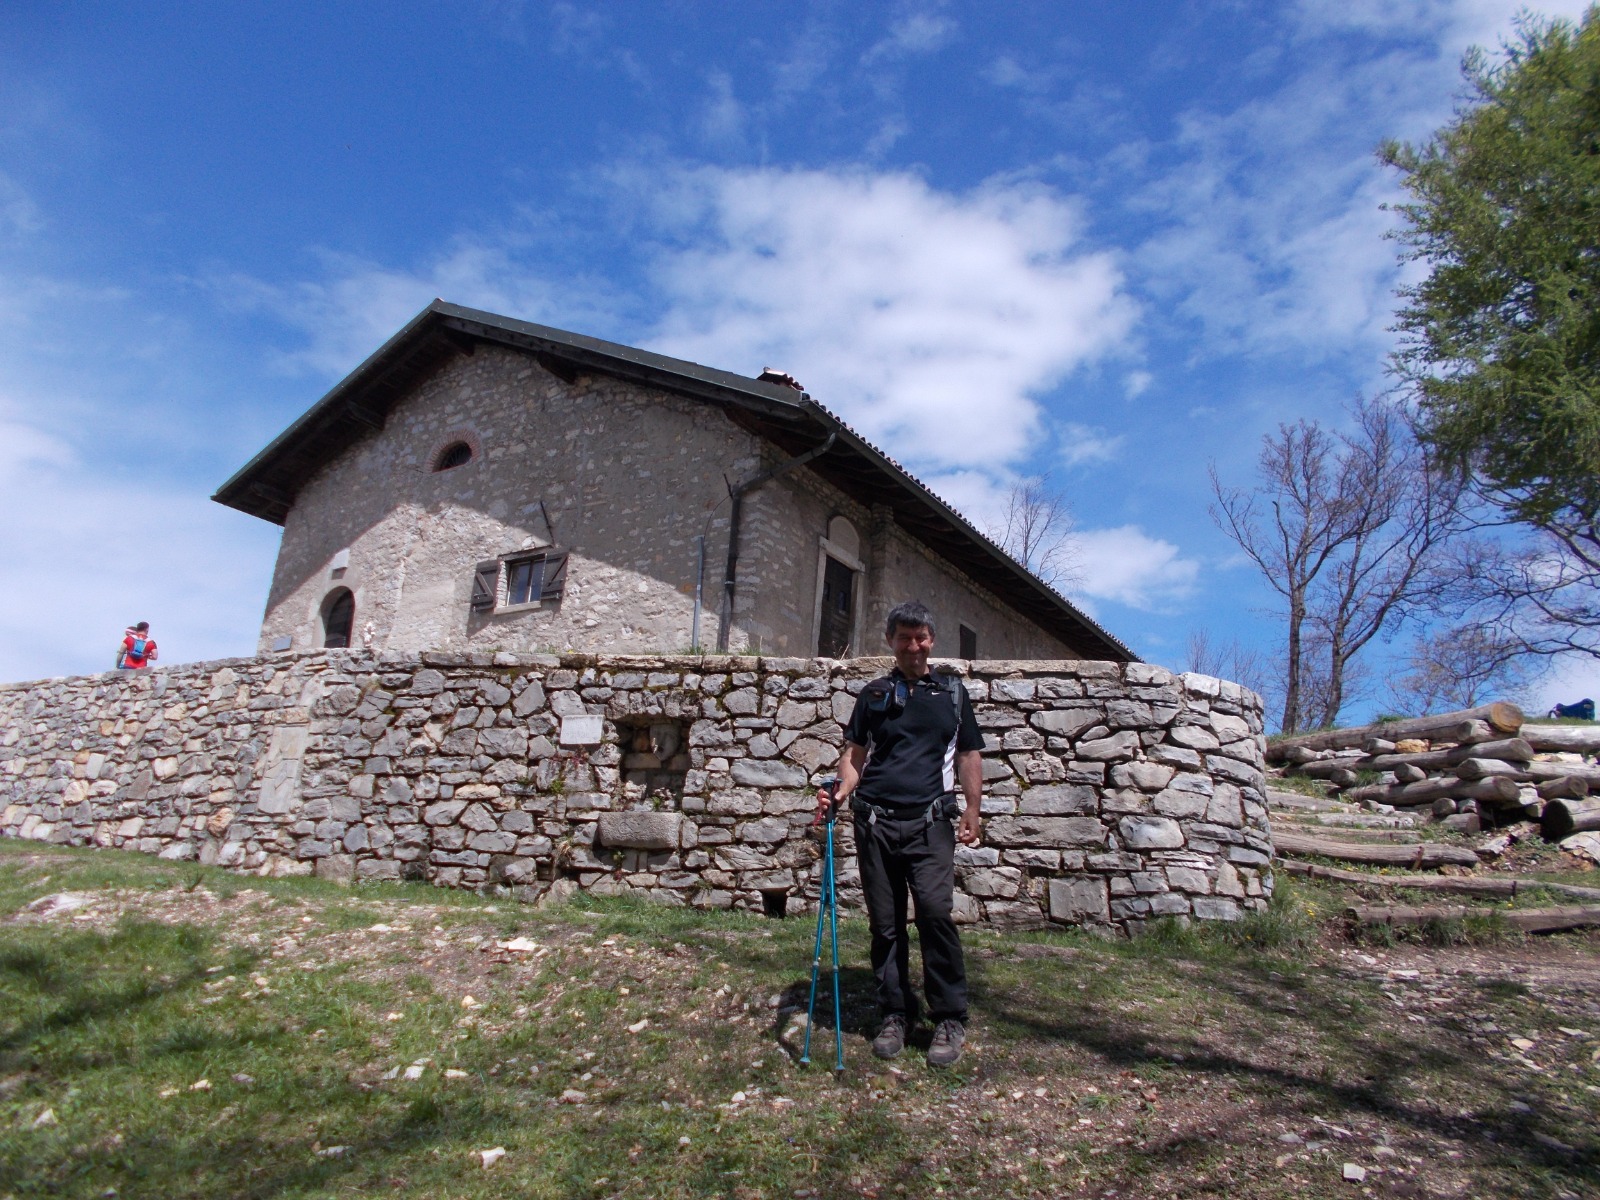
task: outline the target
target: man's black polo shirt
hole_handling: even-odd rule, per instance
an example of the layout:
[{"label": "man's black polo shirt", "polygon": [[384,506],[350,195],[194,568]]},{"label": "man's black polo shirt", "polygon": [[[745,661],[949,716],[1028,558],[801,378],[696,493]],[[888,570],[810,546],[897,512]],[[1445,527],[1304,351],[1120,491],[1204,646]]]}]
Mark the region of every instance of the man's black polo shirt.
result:
[{"label": "man's black polo shirt", "polygon": [[[911,684],[896,669],[887,680],[907,683],[907,703],[899,714],[875,713],[869,710],[866,692],[859,696],[844,734],[849,742],[868,748],[868,756],[856,793],[862,800],[884,807],[920,807],[956,789],[955,754],[982,748],[983,742],[968,695],[956,677],[932,673]],[[956,688],[961,699],[959,724],[950,689]]]}]

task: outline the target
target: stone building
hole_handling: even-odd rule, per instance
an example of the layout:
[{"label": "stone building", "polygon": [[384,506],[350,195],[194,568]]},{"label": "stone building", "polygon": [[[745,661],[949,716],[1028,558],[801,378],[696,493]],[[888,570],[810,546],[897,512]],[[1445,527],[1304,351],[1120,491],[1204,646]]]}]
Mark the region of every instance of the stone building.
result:
[{"label": "stone building", "polygon": [[900,599],[919,597],[940,616],[941,653],[963,658],[1137,661],[1127,648],[999,549],[929,490],[778,372],[752,379],[616,344],[435,301],[219,489],[217,501],[284,527],[260,640],[262,652],[353,646],[377,653],[414,651],[675,653],[702,647],[749,653],[842,658],[879,652],[883,615]]}]

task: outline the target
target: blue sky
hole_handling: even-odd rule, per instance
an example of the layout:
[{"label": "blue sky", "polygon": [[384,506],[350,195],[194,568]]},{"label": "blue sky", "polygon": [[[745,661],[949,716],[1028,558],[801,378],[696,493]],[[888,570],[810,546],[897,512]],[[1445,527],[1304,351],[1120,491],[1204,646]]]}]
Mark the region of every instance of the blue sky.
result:
[{"label": "blue sky", "polygon": [[[1463,50],[1507,37],[1517,5],[1496,0],[1048,3],[548,3],[183,5],[13,2],[0,9],[0,614],[0,679],[104,669],[126,621],[150,619],[169,662],[251,652],[276,547],[277,528],[209,503],[212,489],[434,296],[748,372],[779,365],[981,523],[1014,478],[1048,471],[1076,514],[1081,575],[1073,596],[1147,659],[1182,667],[1191,630],[1271,648],[1270,595],[1207,517],[1209,463],[1229,483],[1248,484],[1262,434],[1301,416],[1338,422],[1343,402],[1382,387],[1397,268],[1384,205],[1398,193],[1372,152],[1382,137],[1422,138],[1452,113]],[[1574,666],[1547,689],[1565,699],[1595,692],[1594,672]],[[1575,18],[1583,4],[1564,0],[1537,11]]]}]

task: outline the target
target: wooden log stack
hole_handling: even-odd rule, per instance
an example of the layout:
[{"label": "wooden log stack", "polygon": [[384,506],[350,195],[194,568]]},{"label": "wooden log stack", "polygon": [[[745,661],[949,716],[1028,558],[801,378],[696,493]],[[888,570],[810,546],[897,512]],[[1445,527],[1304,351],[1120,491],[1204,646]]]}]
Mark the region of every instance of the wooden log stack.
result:
[{"label": "wooden log stack", "polygon": [[[1545,825],[1547,837],[1557,827],[1573,830],[1600,829],[1600,802],[1584,804],[1591,792],[1600,792],[1600,766],[1577,757],[1600,754],[1600,726],[1527,725],[1518,706],[1502,701],[1462,711],[1308,734],[1276,740],[1267,747],[1267,758],[1285,772],[1321,780],[1332,786],[1341,800],[1425,811],[1437,819],[1459,823],[1463,814],[1476,814],[1487,825],[1539,817],[1559,805]],[[1569,814],[1578,824],[1568,827]]]}]

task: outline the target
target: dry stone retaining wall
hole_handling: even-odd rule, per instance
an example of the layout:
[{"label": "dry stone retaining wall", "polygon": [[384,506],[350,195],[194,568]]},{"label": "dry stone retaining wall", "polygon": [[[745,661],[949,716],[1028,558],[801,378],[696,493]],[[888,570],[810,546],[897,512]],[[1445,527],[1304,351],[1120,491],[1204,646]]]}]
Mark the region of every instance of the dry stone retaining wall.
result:
[{"label": "dry stone retaining wall", "polygon": [[[383,654],[319,651],[0,686],[0,834],[66,844],[118,847],[267,874],[313,873],[342,880],[424,878],[440,885],[502,890],[528,901],[585,890],[601,895],[635,891],[675,904],[784,913],[815,904],[819,851],[811,826],[814,783],[833,769],[854,696],[887,660],[496,654]],[[984,734],[984,842],[958,851],[957,919],[1010,925],[1056,922],[1130,928],[1159,915],[1229,920],[1264,905],[1272,890],[1258,697],[1235,684],[1135,663],[985,661],[947,664],[964,675]],[[861,899],[848,822],[840,822],[840,894],[846,904]]]}]

